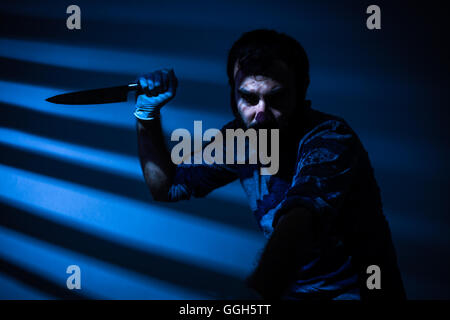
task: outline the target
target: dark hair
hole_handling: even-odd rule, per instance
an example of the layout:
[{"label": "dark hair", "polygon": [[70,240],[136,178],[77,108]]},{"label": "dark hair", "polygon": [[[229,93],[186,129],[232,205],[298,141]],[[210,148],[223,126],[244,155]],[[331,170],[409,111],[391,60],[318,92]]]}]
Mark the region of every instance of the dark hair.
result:
[{"label": "dark hair", "polygon": [[233,45],[228,54],[227,69],[228,80],[231,87],[231,104],[233,113],[238,116],[236,103],[234,95],[235,86],[234,71],[234,67],[237,61],[239,66],[246,74],[261,75],[265,75],[264,73],[273,62],[277,60],[281,60],[294,72],[298,99],[304,100],[309,83],[309,62],[305,50],[297,40],[285,34],[273,30],[263,29],[256,30],[244,33]]}]

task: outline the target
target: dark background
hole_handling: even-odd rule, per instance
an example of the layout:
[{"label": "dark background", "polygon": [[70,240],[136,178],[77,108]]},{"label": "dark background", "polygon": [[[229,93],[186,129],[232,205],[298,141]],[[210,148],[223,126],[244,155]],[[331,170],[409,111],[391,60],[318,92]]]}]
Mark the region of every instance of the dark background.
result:
[{"label": "dark background", "polygon": [[[450,299],[449,179],[448,90],[449,55],[446,19],[443,3],[431,1],[387,3],[378,1],[228,1],[220,2],[198,1],[75,1],[3,1],[0,5],[0,295],[2,299],[66,298],[185,299],[233,297],[252,267],[264,242],[237,182],[216,191],[206,198],[173,204],[153,203],[140,173],[132,102],[86,107],[53,105],[44,101],[47,97],[67,91],[125,84],[133,81],[138,74],[164,67],[174,67],[180,83],[177,98],[162,111],[165,130],[169,137],[173,129],[183,127],[193,130],[193,120],[203,120],[203,128],[218,127],[231,119],[225,68],[227,51],[242,32],[258,28],[272,28],[289,34],[301,42],[310,57],[311,83],[308,93],[314,108],[344,117],[357,132],[369,152],[382,193],[385,214],[389,220],[408,297],[414,299]],[[73,263],[82,269],[82,290],[71,291],[66,288],[66,267]],[[66,9],[71,3],[81,7],[81,30],[67,30]],[[373,3],[381,7],[381,30],[368,30],[366,8]]]}]

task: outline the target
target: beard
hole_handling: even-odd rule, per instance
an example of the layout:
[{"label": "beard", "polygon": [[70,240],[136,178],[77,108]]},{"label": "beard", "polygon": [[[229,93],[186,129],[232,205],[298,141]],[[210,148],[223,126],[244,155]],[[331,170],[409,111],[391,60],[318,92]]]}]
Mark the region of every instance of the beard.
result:
[{"label": "beard", "polygon": [[247,127],[250,128],[257,130],[260,129],[278,129],[278,124],[271,112],[260,112],[256,115],[255,120],[255,122],[254,122]]},{"label": "beard", "polygon": [[248,128],[252,128],[256,130],[261,129],[276,129],[280,130],[280,132],[288,131],[289,125],[289,121],[288,123],[289,116],[285,116],[283,115],[276,119],[275,118],[271,112],[260,112],[256,115],[255,119],[256,121],[248,126]]},{"label": "beard", "polygon": [[[298,141],[301,136],[307,121],[307,113],[300,108],[295,108],[292,113],[282,115],[276,119],[271,112],[261,112],[256,115],[255,122],[245,128],[251,128],[256,130],[259,138],[259,129],[267,129],[268,132],[273,129],[278,129],[280,140],[280,148],[282,149],[289,148],[290,145],[297,145]],[[243,120],[240,116],[240,120],[243,124]]]}]

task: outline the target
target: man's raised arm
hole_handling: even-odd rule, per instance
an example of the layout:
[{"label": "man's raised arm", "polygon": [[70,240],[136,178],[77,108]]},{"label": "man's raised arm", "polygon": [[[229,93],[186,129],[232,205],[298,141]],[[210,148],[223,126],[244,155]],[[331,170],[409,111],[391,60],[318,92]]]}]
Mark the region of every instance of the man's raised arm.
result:
[{"label": "man's raised arm", "polygon": [[134,113],[137,119],[136,127],[137,127],[139,157],[143,174],[154,200],[159,201],[167,201],[169,189],[172,183],[175,171],[175,165],[171,162],[170,154],[163,137],[159,112],[162,106],[169,102],[176,95],[177,81],[173,70],[163,69],[145,75],[138,78],[139,83],[143,91],[137,98],[136,105],[136,109]]}]

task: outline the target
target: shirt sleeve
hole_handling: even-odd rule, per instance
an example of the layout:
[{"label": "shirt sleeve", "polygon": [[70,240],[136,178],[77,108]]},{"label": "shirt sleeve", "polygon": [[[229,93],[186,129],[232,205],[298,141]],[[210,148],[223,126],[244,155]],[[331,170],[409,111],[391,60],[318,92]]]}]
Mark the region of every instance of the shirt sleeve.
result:
[{"label": "shirt sleeve", "polygon": [[[236,168],[233,164],[227,164],[223,160],[223,164],[211,163],[213,164],[208,164],[203,161],[201,164],[193,164],[193,153],[191,156],[191,164],[182,163],[177,166],[173,183],[168,192],[168,198],[171,202],[182,200],[186,200],[191,198],[191,196],[198,197],[204,197],[215,189],[223,186],[237,179],[238,175]],[[233,127],[236,124],[232,121],[225,125],[220,131],[224,134],[225,130]],[[223,155],[226,155],[225,144],[223,146]],[[208,143],[203,146],[203,151],[206,146]]]},{"label": "shirt sleeve", "polygon": [[359,157],[359,141],[355,133],[345,122],[336,120],[329,120],[316,127],[301,140],[299,147],[296,171],[291,184],[283,199],[275,209],[273,227],[282,215],[294,207],[303,207],[309,210],[320,219],[322,227],[330,225],[336,216],[354,180],[354,175]]}]

